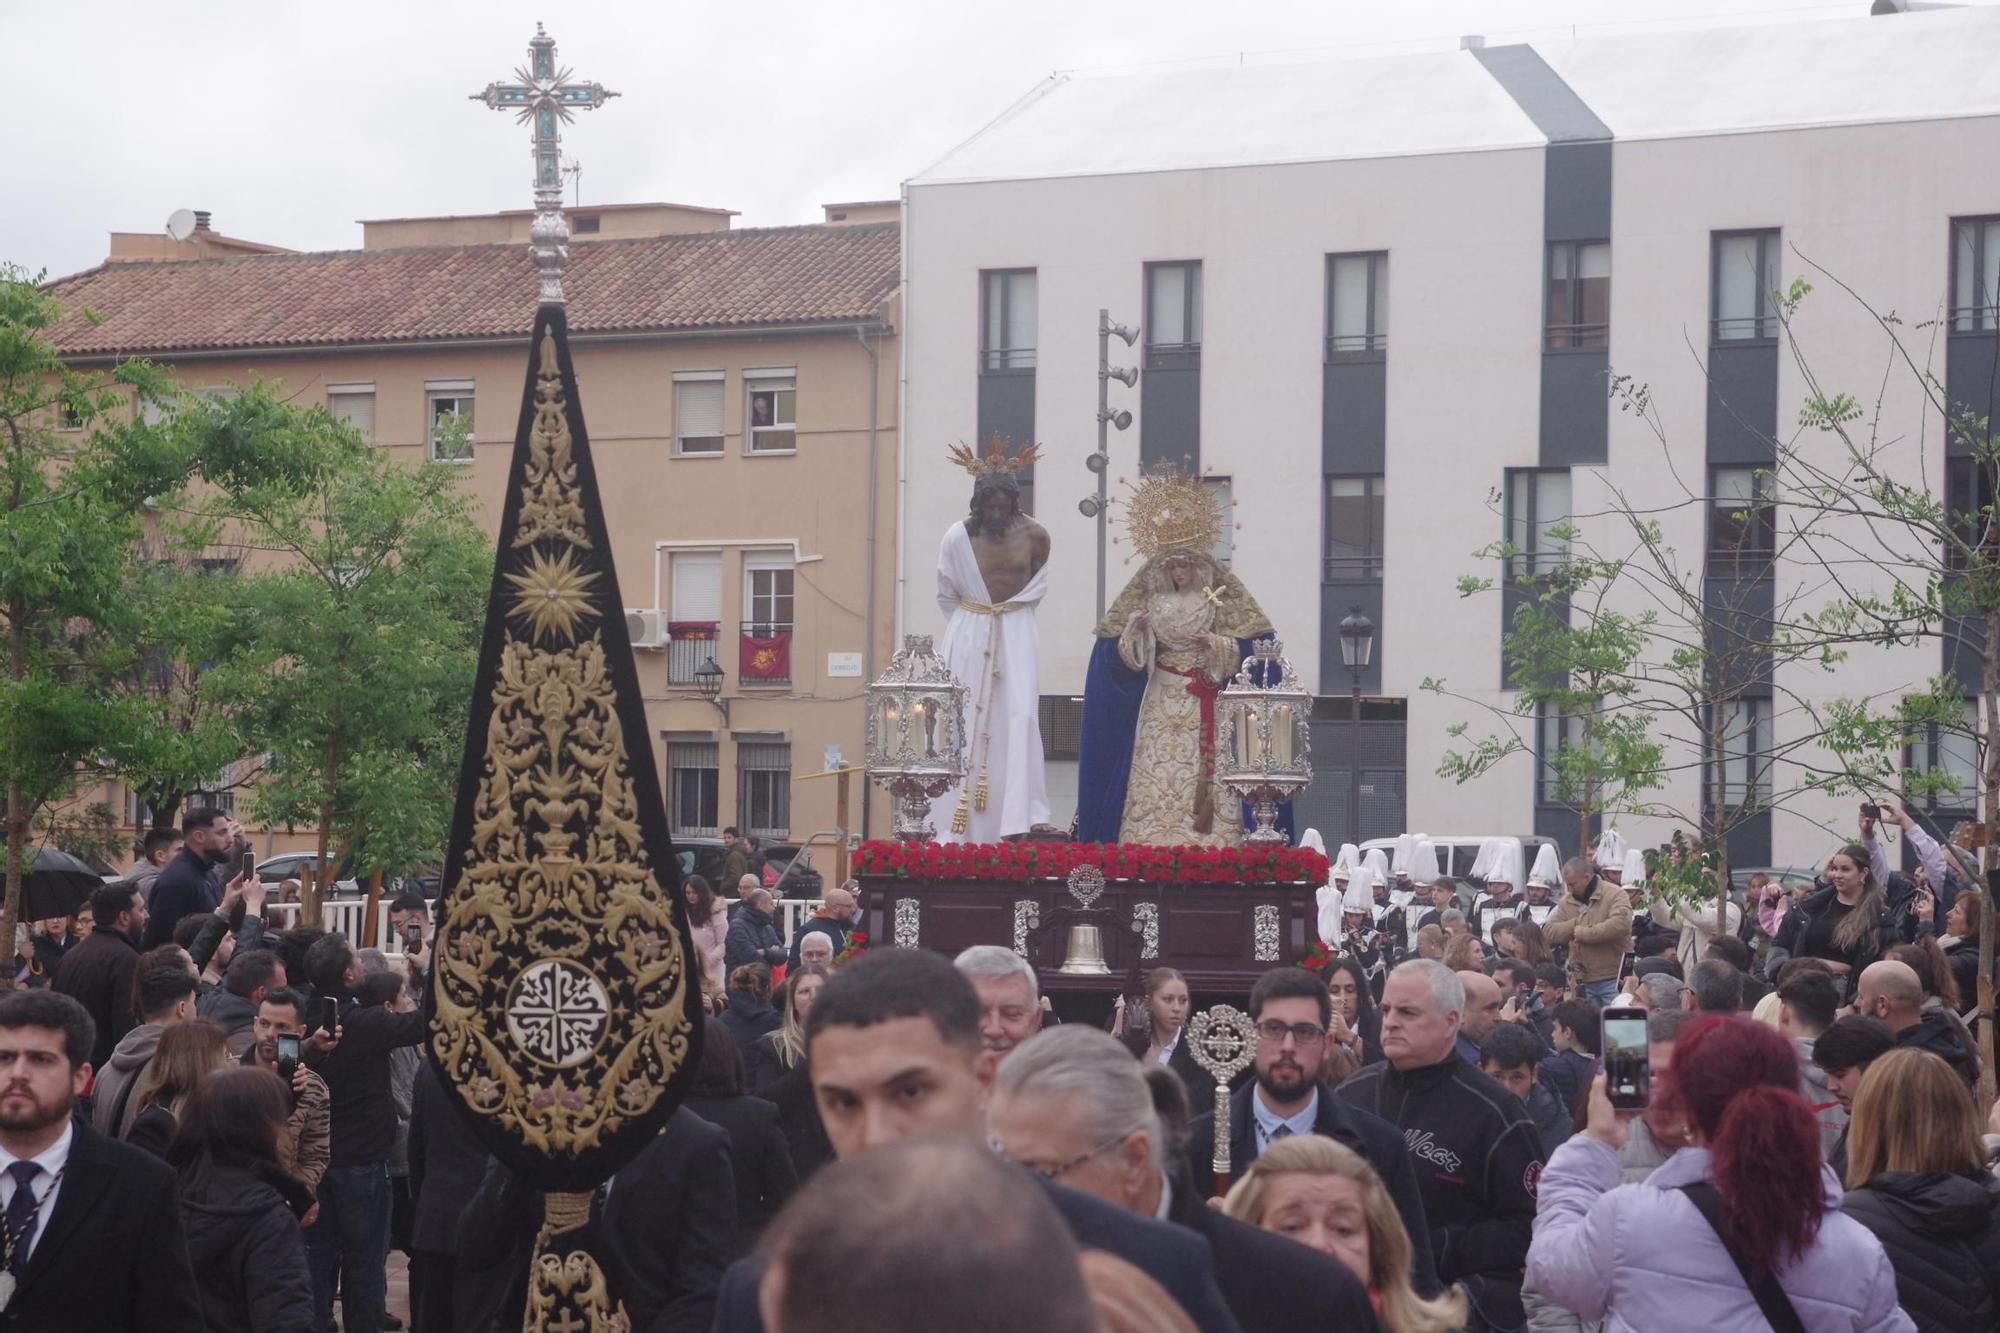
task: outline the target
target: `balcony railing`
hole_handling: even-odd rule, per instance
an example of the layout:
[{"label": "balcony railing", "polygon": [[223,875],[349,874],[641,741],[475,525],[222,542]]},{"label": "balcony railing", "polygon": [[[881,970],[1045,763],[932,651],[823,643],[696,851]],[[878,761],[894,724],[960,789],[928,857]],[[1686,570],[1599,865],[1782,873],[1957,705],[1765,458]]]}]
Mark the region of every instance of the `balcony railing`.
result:
[{"label": "balcony railing", "polygon": [[[783,623],[742,623],[738,678],[740,685],[747,688],[788,686],[791,682],[790,672],[793,624]],[[753,654],[761,658],[768,651],[769,661],[753,669]]]},{"label": "balcony railing", "polygon": [[693,686],[698,684],[697,670],[710,659],[718,657],[718,624],[711,622],[676,622],[670,626],[670,638],[668,646],[668,682],[670,686]]}]

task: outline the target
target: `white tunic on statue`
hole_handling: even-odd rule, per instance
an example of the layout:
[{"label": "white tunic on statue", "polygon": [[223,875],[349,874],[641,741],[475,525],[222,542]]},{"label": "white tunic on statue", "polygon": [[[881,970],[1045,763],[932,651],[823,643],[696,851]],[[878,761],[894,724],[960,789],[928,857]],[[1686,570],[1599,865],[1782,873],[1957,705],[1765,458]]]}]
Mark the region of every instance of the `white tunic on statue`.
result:
[{"label": "white tunic on statue", "polygon": [[[940,654],[966,689],[966,719],[968,832],[951,833],[962,790],[954,787],[931,804],[931,820],[940,841],[992,842],[1049,821],[1039,716],[1037,609],[1049,589],[1046,562],[1006,605],[1005,611],[976,609],[992,605],[965,523],[953,522],[943,538],[938,565],[938,601],[947,623]],[[983,767],[988,776],[988,799],[984,811],[970,806]]]}]

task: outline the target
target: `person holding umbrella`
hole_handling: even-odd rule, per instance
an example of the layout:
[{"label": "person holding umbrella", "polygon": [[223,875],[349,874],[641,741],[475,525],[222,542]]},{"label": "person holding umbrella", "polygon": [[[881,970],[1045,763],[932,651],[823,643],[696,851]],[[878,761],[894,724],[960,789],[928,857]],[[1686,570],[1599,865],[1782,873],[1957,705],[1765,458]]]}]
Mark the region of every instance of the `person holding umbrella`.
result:
[{"label": "person holding umbrella", "polygon": [[[19,914],[21,928],[16,943],[16,985],[33,989],[49,985],[57,966],[81,942],[82,934],[74,929],[72,918],[105,882],[91,866],[75,856],[52,847],[36,848],[28,858]],[[27,927],[28,921],[36,923],[31,934]]]}]

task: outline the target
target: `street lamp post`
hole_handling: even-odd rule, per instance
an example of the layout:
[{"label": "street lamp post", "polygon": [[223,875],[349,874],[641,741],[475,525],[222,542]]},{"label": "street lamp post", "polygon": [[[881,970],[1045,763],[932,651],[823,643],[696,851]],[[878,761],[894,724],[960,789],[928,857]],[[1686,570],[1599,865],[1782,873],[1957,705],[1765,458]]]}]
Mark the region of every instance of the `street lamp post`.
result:
[{"label": "street lamp post", "polygon": [[1086,459],[1086,464],[1097,476],[1095,494],[1084,498],[1078,505],[1080,512],[1096,521],[1096,619],[1101,622],[1105,613],[1109,506],[1108,485],[1108,428],[1127,430],[1132,422],[1131,412],[1124,409],[1112,410],[1109,404],[1108,385],[1114,378],[1129,388],[1136,386],[1138,374],[1135,368],[1110,366],[1109,339],[1116,336],[1129,347],[1136,342],[1138,331],[1111,321],[1107,308],[1099,311],[1098,340],[1098,379],[1097,450]]},{"label": "street lamp post", "polygon": [[1371,661],[1375,627],[1359,606],[1353,606],[1340,624],[1339,633],[1342,660],[1349,670],[1351,678],[1350,749],[1349,778],[1349,840],[1360,843],[1361,833],[1359,776],[1361,678]]}]

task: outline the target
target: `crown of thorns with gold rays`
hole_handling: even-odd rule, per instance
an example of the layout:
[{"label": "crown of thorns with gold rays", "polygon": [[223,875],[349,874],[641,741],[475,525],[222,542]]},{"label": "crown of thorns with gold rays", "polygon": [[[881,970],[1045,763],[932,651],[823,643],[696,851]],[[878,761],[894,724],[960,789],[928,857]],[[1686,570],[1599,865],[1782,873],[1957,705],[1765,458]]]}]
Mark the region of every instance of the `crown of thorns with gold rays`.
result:
[{"label": "crown of thorns with gold rays", "polygon": [[1142,476],[1136,484],[1128,483],[1131,492],[1126,504],[1126,529],[1134,549],[1144,558],[1180,551],[1205,551],[1215,545],[1224,522],[1215,493],[1197,476],[1185,474],[1170,466]]},{"label": "crown of thorns with gold rays", "polygon": [[1030,443],[1011,455],[1008,451],[1009,439],[998,435],[988,436],[981,450],[977,452],[962,443],[955,443],[947,447],[952,461],[975,477],[996,472],[1006,472],[1018,475],[1041,457],[1039,443]]}]

